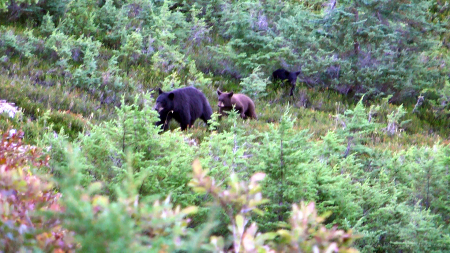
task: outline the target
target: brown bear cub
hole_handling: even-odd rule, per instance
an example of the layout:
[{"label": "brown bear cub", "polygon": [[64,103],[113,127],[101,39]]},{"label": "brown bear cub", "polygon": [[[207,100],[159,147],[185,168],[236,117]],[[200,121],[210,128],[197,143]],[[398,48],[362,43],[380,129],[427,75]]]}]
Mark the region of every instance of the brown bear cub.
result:
[{"label": "brown bear cub", "polygon": [[222,92],[219,90],[217,90],[218,98],[219,115],[226,115],[225,111],[231,111],[234,105],[236,110],[238,111],[242,119],[250,118],[257,119],[254,102],[247,96],[243,94],[235,94],[232,92]]}]

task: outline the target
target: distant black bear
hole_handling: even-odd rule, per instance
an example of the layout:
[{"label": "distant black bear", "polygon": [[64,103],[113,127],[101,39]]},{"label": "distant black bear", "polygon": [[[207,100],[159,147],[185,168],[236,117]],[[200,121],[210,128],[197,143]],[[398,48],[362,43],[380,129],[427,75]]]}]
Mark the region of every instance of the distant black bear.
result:
[{"label": "distant black bear", "polygon": [[235,94],[232,92],[226,93],[228,92],[222,92],[219,90],[217,90],[218,97],[219,103],[218,101],[219,111],[220,115],[225,115],[224,111],[231,111],[234,104],[236,110],[239,111],[241,118],[245,119],[248,117],[255,119],[257,119],[254,102],[247,96],[243,94]]},{"label": "distant black bear", "polygon": [[288,80],[291,85],[290,96],[293,96],[293,93],[296,85],[296,81],[298,76],[301,72],[300,71],[296,72],[290,72],[282,68],[275,70],[272,75],[274,83],[277,80],[282,80],[280,81]]},{"label": "distant black bear", "polygon": [[180,125],[182,130],[186,130],[189,125],[191,128],[197,118],[201,118],[206,123],[211,117],[212,113],[212,109],[207,99],[203,93],[194,87],[185,87],[183,88],[177,89],[170,92],[163,92],[160,88],[158,97],[156,100],[156,104],[154,108],[160,114],[160,121],[156,122],[157,126],[163,125],[163,129],[167,131],[169,123],[172,118],[176,120]]}]

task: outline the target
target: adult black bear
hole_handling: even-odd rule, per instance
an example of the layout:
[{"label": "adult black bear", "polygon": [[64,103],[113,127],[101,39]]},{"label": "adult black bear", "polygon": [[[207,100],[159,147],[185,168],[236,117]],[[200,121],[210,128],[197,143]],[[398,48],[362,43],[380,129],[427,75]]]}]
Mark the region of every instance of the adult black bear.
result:
[{"label": "adult black bear", "polygon": [[288,80],[291,85],[290,96],[293,96],[293,93],[296,85],[296,81],[298,76],[301,72],[300,71],[296,72],[290,72],[282,68],[275,70],[272,75],[273,79],[274,82],[278,80],[285,81],[283,80]]},{"label": "adult black bear", "polygon": [[228,92],[222,92],[219,90],[217,90],[218,97],[219,103],[218,101],[219,111],[220,115],[225,115],[224,111],[230,111],[234,105],[236,110],[239,111],[241,118],[245,119],[248,117],[255,119],[257,119],[254,102],[247,96],[243,94],[235,94],[232,92],[226,93]]},{"label": "adult black bear", "polygon": [[160,116],[160,121],[156,122],[157,126],[163,125],[163,129],[167,131],[169,123],[172,118],[176,120],[180,125],[182,130],[186,130],[189,125],[191,128],[197,118],[201,118],[206,123],[211,117],[212,113],[212,109],[207,99],[203,93],[194,87],[185,87],[183,88],[177,89],[170,92],[163,92],[160,88],[158,97],[156,100],[155,110],[157,110]]}]

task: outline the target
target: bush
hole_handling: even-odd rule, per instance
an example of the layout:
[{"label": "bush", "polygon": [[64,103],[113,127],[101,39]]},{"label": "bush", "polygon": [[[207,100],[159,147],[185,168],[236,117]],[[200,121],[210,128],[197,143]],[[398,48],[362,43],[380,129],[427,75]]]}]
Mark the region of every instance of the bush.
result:
[{"label": "bush", "polygon": [[[17,107],[21,108],[25,117],[15,127],[24,127],[28,141],[42,134],[43,127],[47,127],[53,125],[54,130],[58,132],[63,127],[68,135],[73,139],[88,126],[88,119],[95,121],[103,119],[111,116],[98,109],[101,105],[97,102],[93,102],[88,96],[79,96],[78,93],[65,91],[61,87],[55,86],[51,87],[35,86],[23,81],[21,86],[12,84],[7,78],[0,82],[0,93],[5,94],[4,98],[8,101],[15,103]],[[48,111],[45,120],[41,117]],[[33,120],[39,119],[39,122],[28,121],[28,119]],[[2,129],[6,130],[7,126]]]},{"label": "bush", "polygon": [[39,249],[46,251],[65,251],[75,249],[76,246],[71,239],[72,235],[68,230],[61,227],[60,221],[53,216],[48,218],[41,213],[50,211],[55,213],[64,212],[65,208],[60,203],[61,194],[53,192],[53,187],[50,180],[38,174],[48,167],[48,156],[44,156],[36,147],[23,145],[20,138],[23,132],[19,132],[11,137],[6,133],[2,135],[0,145],[0,183],[1,187],[0,194],[0,213],[2,214],[0,220],[0,251],[7,252],[29,251]]},{"label": "bush", "polygon": [[[6,27],[0,26],[0,52],[6,56],[12,57],[16,55],[20,57],[30,58],[34,55],[35,48],[32,43],[31,44],[26,36],[20,36],[15,34],[13,30],[7,29]],[[33,34],[28,32],[27,35],[31,35]]]},{"label": "bush", "polygon": [[[258,208],[269,200],[262,198],[260,182],[265,178],[265,173],[255,173],[250,178],[250,182],[248,183],[238,181],[236,174],[232,173],[226,187],[222,188],[215,180],[207,176],[205,171],[203,171],[198,161],[195,161],[193,167],[194,172],[193,179],[190,184],[196,192],[210,194],[214,200],[224,211],[230,220],[231,246],[227,245],[222,237],[210,236],[210,243],[205,248],[211,251],[222,251],[228,248],[240,253],[241,249],[245,252],[252,252],[256,250],[259,252],[272,252],[271,246],[277,250],[277,252],[293,252],[304,251],[306,252],[324,250],[331,251],[356,251],[350,247],[356,236],[336,228],[329,230],[322,225],[324,218],[317,215],[314,203],[306,204],[302,202],[300,208],[295,203],[292,207],[290,226],[287,228],[264,234],[258,233],[258,226],[254,223],[250,224],[250,211],[259,214],[264,213]],[[279,235],[280,239],[276,244],[272,241]]]},{"label": "bush", "polygon": [[254,71],[247,77],[242,79],[241,83],[240,81],[240,86],[242,86],[242,93],[243,93],[251,97],[255,100],[260,99],[266,96],[267,94],[266,88],[268,83],[269,83],[269,78],[264,79],[264,73],[262,72],[260,67],[259,66],[252,70]]}]

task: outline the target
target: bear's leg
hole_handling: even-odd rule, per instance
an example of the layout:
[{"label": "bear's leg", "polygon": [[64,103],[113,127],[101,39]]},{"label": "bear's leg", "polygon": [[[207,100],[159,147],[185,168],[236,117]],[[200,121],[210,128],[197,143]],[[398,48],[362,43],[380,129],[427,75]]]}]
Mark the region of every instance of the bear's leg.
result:
[{"label": "bear's leg", "polygon": [[160,120],[156,122],[155,123],[156,126],[162,127],[165,132],[167,130],[171,119],[172,119],[170,115],[168,116],[164,119],[165,118],[160,117]]},{"label": "bear's leg", "polygon": [[253,108],[251,112],[251,113],[250,117],[256,120],[258,119],[254,108]]},{"label": "bear's leg", "polygon": [[163,123],[163,127],[164,131],[167,131],[169,127],[169,124],[172,118],[171,116],[167,116],[166,120],[163,122],[161,123]]},{"label": "bear's leg", "polygon": [[183,131],[187,130],[188,125],[186,124],[180,124],[181,128],[182,132]]},{"label": "bear's leg", "polygon": [[219,111],[220,117],[219,115],[219,119],[223,119],[221,118],[228,115],[224,112],[226,111],[221,108]]},{"label": "bear's leg", "polygon": [[221,120],[222,118],[225,114],[224,110],[221,108],[219,108],[219,113],[218,120]]},{"label": "bear's leg", "polygon": [[192,128],[195,122],[195,120],[191,120],[190,124],[189,122],[189,127]]},{"label": "bear's leg", "polygon": [[290,94],[291,98],[292,97],[296,86],[295,82],[294,84],[291,85]]},{"label": "bear's leg", "polygon": [[164,115],[159,115],[159,121],[155,122],[156,127],[157,126],[161,126],[159,127],[163,126],[163,125],[166,120],[163,116]]},{"label": "bear's leg", "polygon": [[184,131],[186,130],[188,126],[191,122],[190,115],[184,115],[180,117],[180,123],[179,121],[181,128],[181,130]]},{"label": "bear's leg", "polygon": [[248,109],[245,114],[246,118],[254,118],[254,114],[251,109]]},{"label": "bear's leg", "polygon": [[208,118],[204,115],[203,115],[199,118],[202,120],[207,124],[208,124],[208,119],[209,121],[210,117]]}]

